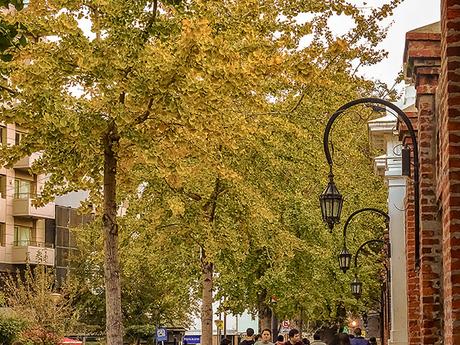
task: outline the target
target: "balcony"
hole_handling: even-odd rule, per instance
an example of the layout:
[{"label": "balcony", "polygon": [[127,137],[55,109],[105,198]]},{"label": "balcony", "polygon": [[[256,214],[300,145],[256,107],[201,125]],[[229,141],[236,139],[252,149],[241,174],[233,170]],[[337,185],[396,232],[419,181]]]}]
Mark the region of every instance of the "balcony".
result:
[{"label": "balcony", "polygon": [[40,218],[55,219],[55,203],[53,202],[47,204],[41,207],[34,207],[32,204],[33,199],[31,198],[31,194],[23,194],[15,195],[15,198],[13,200],[13,216],[17,216],[33,218]]},{"label": "balcony", "polygon": [[17,241],[13,243],[12,254],[11,260],[13,264],[42,264],[50,266],[54,266],[55,252],[52,244],[48,244],[40,242],[24,240],[22,241]]},{"label": "balcony", "polygon": [[16,162],[13,166],[14,169],[24,170],[28,170],[37,159],[41,157],[41,153],[39,152],[35,152],[30,155],[23,158]]}]

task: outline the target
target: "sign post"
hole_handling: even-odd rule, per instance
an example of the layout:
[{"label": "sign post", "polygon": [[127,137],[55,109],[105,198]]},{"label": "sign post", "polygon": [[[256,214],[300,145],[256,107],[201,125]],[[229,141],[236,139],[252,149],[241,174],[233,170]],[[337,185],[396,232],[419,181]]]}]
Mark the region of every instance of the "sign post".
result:
[{"label": "sign post", "polygon": [[157,342],[162,342],[162,343],[168,340],[167,331],[165,328],[157,328],[156,332],[156,336]]}]

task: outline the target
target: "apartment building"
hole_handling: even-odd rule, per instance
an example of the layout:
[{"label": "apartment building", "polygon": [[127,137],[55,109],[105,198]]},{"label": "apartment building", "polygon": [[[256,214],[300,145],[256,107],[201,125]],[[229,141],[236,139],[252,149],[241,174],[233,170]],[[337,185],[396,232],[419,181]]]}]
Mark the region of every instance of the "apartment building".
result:
[{"label": "apartment building", "polygon": [[[10,168],[0,167],[0,272],[14,271],[28,263],[33,265],[40,263],[53,266],[55,261],[54,233],[50,227],[47,232],[45,225],[46,219],[55,219],[55,203],[49,203],[41,207],[35,207],[32,200],[41,192],[46,178],[44,175],[36,175],[30,174],[29,169],[34,161],[40,156],[38,152],[23,158]],[[14,145],[20,142],[26,131],[12,123],[5,125],[0,125],[0,142],[4,145]]]}]

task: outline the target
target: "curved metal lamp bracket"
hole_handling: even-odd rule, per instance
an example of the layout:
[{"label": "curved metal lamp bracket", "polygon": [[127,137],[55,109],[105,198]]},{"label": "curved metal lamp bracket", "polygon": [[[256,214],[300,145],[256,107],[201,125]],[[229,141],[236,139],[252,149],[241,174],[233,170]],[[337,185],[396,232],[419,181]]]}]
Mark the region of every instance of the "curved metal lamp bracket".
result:
[{"label": "curved metal lamp bracket", "polygon": [[381,243],[385,243],[385,241],[383,240],[378,239],[375,239],[364,242],[360,247],[359,247],[355,255],[354,261],[355,265],[355,270],[358,266],[357,267],[357,262],[358,256],[361,250],[367,245],[371,243],[377,243],[377,242]]},{"label": "curved metal lamp bracket", "polygon": [[385,219],[386,226],[388,227],[389,221],[390,220],[389,215],[385,212],[381,210],[374,208],[363,208],[361,209],[356,211],[351,214],[347,219],[344,225],[343,232],[344,243],[344,247],[346,247],[346,239],[347,227],[354,217],[363,212],[373,212],[382,215]]},{"label": "curved metal lamp bracket", "polygon": [[369,97],[371,98],[363,98],[354,100],[340,107],[330,118],[326,126],[323,139],[324,152],[330,169],[330,175],[333,175],[333,162],[329,147],[329,138],[331,129],[334,121],[348,109],[356,105],[363,104],[379,104],[389,108],[395,112],[397,116],[396,117],[406,125],[412,141],[413,149],[413,166],[414,170],[413,179],[414,196],[415,230],[415,262],[416,270],[419,266],[420,252],[420,212],[419,179],[419,167],[418,146],[414,129],[410,120],[406,114],[398,107],[390,102],[382,99]]}]

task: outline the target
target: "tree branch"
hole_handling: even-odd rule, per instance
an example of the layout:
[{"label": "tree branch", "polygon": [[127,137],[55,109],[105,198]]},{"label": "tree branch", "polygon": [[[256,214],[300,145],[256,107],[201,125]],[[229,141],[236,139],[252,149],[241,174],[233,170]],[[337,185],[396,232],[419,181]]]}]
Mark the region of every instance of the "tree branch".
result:
[{"label": "tree branch", "polygon": [[6,86],[2,85],[0,85],[0,89],[8,92],[13,95],[17,95],[18,93],[18,92]]},{"label": "tree branch", "polygon": [[141,37],[145,44],[146,39],[147,40],[149,32],[155,23],[156,19],[156,15],[158,7],[158,0],[154,0],[153,3],[152,15],[148,22],[147,22],[146,26],[143,31]]},{"label": "tree branch", "polygon": [[134,122],[135,126],[136,125],[140,124],[147,120],[150,114],[152,106],[153,106],[153,97],[149,99],[149,103],[148,104],[147,109],[143,114],[143,115],[138,117]]}]

